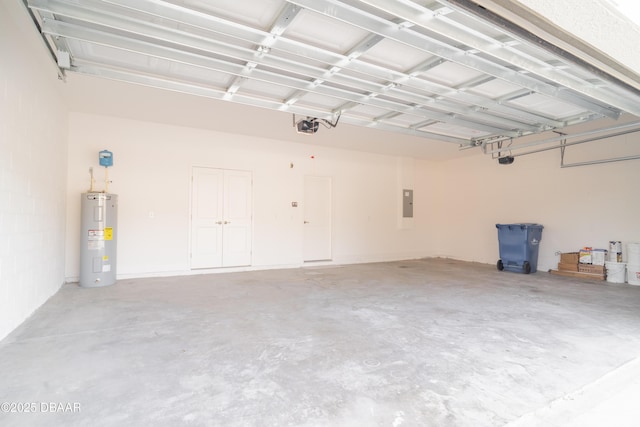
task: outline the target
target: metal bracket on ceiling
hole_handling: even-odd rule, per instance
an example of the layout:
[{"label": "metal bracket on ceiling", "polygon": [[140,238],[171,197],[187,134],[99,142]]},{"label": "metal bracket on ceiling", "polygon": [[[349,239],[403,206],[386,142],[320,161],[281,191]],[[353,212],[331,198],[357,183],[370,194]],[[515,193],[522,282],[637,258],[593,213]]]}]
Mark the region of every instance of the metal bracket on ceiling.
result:
[{"label": "metal bracket on ceiling", "polygon": [[63,70],[70,69],[71,67],[71,57],[69,52],[63,51],[58,49],[56,54],[58,67]]}]

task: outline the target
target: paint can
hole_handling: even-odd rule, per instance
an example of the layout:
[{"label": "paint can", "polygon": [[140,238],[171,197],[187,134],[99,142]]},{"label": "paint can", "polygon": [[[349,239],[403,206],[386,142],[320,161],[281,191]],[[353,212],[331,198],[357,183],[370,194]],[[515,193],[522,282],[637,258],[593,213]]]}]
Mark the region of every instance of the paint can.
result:
[{"label": "paint can", "polygon": [[627,261],[629,264],[636,265],[640,265],[640,243],[628,243],[627,246]]},{"label": "paint can", "polygon": [[622,262],[622,245],[620,241],[610,241],[609,244],[608,259],[606,260],[613,262]]},{"label": "paint can", "polygon": [[627,282],[631,285],[640,285],[640,265],[634,265],[628,264],[627,267]]},{"label": "paint can", "polygon": [[612,283],[625,283],[626,263],[621,263],[608,261],[605,263],[607,275],[606,281]]}]

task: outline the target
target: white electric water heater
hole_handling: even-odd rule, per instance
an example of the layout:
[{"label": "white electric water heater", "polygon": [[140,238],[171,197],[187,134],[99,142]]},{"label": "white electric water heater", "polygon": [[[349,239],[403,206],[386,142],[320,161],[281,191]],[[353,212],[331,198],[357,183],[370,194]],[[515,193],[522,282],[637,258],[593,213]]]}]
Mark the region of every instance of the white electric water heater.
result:
[{"label": "white electric water heater", "polygon": [[81,239],[80,262],[80,279],[79,284],[84,287],[95,287],[111,285],[116,282],[117,260],[116,250],[117,242],[117,221],[118,195],[102,192],[88,192],[81,195]]}]

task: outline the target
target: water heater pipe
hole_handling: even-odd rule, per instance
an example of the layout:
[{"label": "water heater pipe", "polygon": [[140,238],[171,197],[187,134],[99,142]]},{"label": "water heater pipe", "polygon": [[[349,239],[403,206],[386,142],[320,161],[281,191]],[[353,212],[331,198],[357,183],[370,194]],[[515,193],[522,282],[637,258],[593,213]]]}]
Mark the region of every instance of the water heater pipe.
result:
[{"label": "water heater pipe", "polygon": [[93,171],[93,167],[91,167],[89,168],[90,176],[90,188],[89,192],[94,192],[95,181],[94,178]]}]

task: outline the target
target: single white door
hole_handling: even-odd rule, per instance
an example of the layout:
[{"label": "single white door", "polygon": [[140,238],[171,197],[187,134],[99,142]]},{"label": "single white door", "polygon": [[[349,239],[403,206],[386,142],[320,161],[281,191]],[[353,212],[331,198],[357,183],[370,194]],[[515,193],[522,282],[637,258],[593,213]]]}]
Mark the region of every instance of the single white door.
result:
[{"label": "single white door", "polygon": [[251,217],[252,183],[251,172],[193,167],[191,260],[191,269],[226,267],[250,265],[251,261]]},{"label": "single white door", "polygon": [[305,176],[304,181],[304,226],[303,249],[303,261],[312,261],[329,260],[332,258],[331,243],[331,214],[332,182],[331,177],[313,176]]},{"label": "single white door", "polygon": [[252,238],[251,227],[252,177],[251,172],[243,171],[230,171],[225,171],[224,184],[223,256],[223,267],[251,265],[251,248]]},{"label": "single white door", "polygon": [[192,209],[191,232],[191,269],[222,267],[223,257],[223,207],[224,199],[223,188],[224,176],[222,170],[217,169],[193,167],[192,181]]}]

